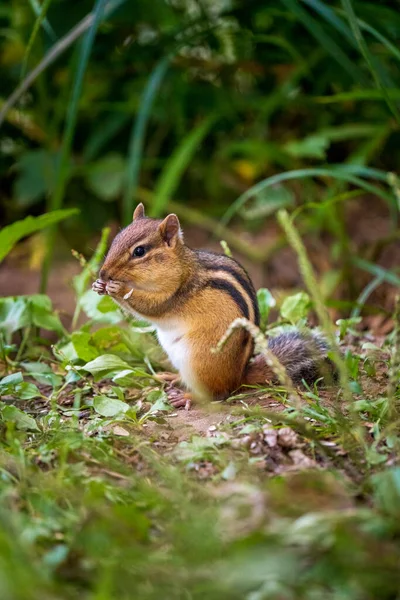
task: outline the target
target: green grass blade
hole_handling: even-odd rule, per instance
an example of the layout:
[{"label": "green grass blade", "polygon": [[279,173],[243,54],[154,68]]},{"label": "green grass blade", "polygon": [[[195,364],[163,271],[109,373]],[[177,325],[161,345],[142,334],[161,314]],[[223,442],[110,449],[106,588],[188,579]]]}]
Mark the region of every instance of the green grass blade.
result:
[{"label": "green grass blade", "polygon": [[381,42],[396,59],[400,61],[400,53],[399,49],[382,34],[373,27],[367,23],[360,19],[357,20],[361,29],[366,31],[376,38],[377,40]]},{"label": "green grass blade", "polygon": [[325,29],[321,26],[317,20],[310,16],[308,12],[302,8],[297,0],[281,0],[287,9],[296,16],[309,32],[318,42],[322,48],[340,64],[345,71],[356,81],[364,85],[366,84],[366,80],[361,70],[348,58],[346,54],[336,42],[330,37]]},{"label": "green grass blade", "polygon": [[[36,0],[29,0],[34,9],[34,11],[37,16],[24,56],[21,71],[21,79],[23,79],[26,73],[28,62],[29,57],[38,33],[42,25],[49,34],[50,38],[54,41],[56,40],[55,34],[47,20],[45,16],[52,1],[53,0],[45,0],[41,7],[37,4]],[[48,31],[48,26],[50,29],[50,34]],[[48,25],[45,27],[46,23]]]},{"label": "green grass blade", "polygon": [[[342,35],[343,35],[353,47],[358,48],[358,46],[353,34],[352,31],[334,11],[333,9],[329,7],[319,0],[304,0],[302,1],[314,10]],[[360,19],[357,20],[361,29],[367,31],[382,43],[396,58],[400,59],[400,51],[384,36],[375,29]],[[383,66],[380,60],[375,56],[375,60],[379,68],[383,70]],[[339,14],[345,15],[344,11],[338,10]]]},{"label": "green grass blade", "polygon": [[[85,17],[62,38],[57,43],[52,46],[43,59],[25,78],[15,90],[7,99],[4,103],[0,111],[0,125],[1,127],[7,113],[40,75],[50,65],[78,39],[82,35],[93,25],[94,16],[93,11]],[[104,11],[103,20],[109,16],[127,0],[110,0]]]},{"label": "green grass blade", "polygon": [[380,266],[363,259],[356,257],[352,257],[351,261],[355,266],[363,270],[368,272],[384,281],[393,285],[400,288],[400,277],[394,273]]},{"label": "green grass blade", "polygon": [[304,4],[308,5],[311,8],[316,12],[326,21],[336,29],[340,34],[344,36],[351,45],[356,46],[351,30],[335,13],[332,9],[324,3],[319,0],[302,0]]},{"label": "green grass blade", "polygon": [[64,209],[41,215],[37,217],[28,216],[24,220],[17,221],[8,226],[4,227],[0,232],[0,262],[4,259],[18,241],[31,234],[53,225],[79,212],[79,209]]},{"label": "green grass blade", "polygon": [[389,95],[380,75],[375,67],[373,58],[365,41],[354,10],[351,0],[342,0],[342,4],[353,32],[355,38],[361,52],[375,81],[376,85],[381,91],[391,112],[400,124],[400,114],[396,106]]},{"label": "green grass blade", "polygon": [[154,100],[169,66],[171,58],[170,56],[166,56],[157,64],[150,75],[141,100],[139,110],[132,131],[129,146],[127,165],[126,182],[126,186],[123,201],[123,222],[126,226],[131,220],[135,202],[135,195],[138,183],[140,167],[143,153],[144,139],[146,131],[146,127],[149,119]]},{"label": "green grass blade", "polygon": [[[54,31],[45,15],[47,14],[48,7],[52,0],[45,0],[42,6],[36,0],[28,0],[36,16],[39,21],[39,26],[42,26],[52,42],[54,42],[58,39]],[[36,28],[36,22],[35,25]]]},{"label": "green grass blade", "polygon": [[267,188],[282,182],[290,180],[312,177],[332,177],[355,185],[382,198],[392,207],[395,202],[393,195],[386,192],[375,186],[364,181],[361,177],[370,177],[387,182],[387,173],[378,170],[356,165],[342,165],[336,166],[334,165],[328,168],[309,168],[294,170],[272,176],[259,182],[247,190],[233,202],[222,218],[221,222],[225,227],[235,214],[244,206],[247,201]]},{"label": "green grass blade", "polygon": [[[314,101],[321,104],[327,104],[340,102],[359,101],[366,101],[385,100],[384,94],[381,90],[367,89],[362,90],[357,90],[350,92],[345,92],[328,96],[315,96]],[[386,92],[391,100],[395,100],[400,99],[400,89],[386,88]]]},{"label": "green grass blade", "polygon": [[[57,210],[61,208],[66,187],[68,177],[70,153],[77,120],[78,107],[83,85],[84,77],[97,30],[99,24],[101,20],[106,2],[106,0],[96,0],[93,12],[94,17],[90,27],[83,41],[81,49],[76,73],[70,101],[67,110],[66,121],[60,154],[60,158],[54,192],[50,199],[49,205],[51,210]],[[49,233],[48,242],[45,260],[43,265],[41,287],[42,292],[46,289],[48,276],[53,250],[55,238],[55,231],[53,227]]]},{"label": "green grass blade", "polygon": [[177,189],[181,178],[196,150],[209,131],[216,118],[215,116],[210,116],[189,132],[167,162],[160,176],[155,189],[154,196],[154,202],[151,208],[151,214],[156,217],[163,213],[168,202]]}]

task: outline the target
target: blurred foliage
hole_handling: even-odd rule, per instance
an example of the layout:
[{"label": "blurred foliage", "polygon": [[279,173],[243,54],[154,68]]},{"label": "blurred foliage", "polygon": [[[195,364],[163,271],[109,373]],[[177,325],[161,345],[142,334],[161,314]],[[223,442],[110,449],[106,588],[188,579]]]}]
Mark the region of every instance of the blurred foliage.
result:
[{"label": "blurred foliage", "polygon": [[[280,171],[333,164],[372,165],[386,171],[396,169],[399,161],[398,105],[399,53],[396,44],[400,34],[400,15],[394,3],[357,1],[351,5],[356,18],[353,23],[346,2],[323,3],[319,0],[283,0],[276,2],[217,0],[143,0],[112,2],[120,6],[102,20],[93,46],[78,107],[76,128],[68,161],[67,186],[63,205],[81,208],[81,215],[62,226],[78,239],[100,229],[109,219],[128,220],[129,206],[140,196],[137,186],[155,191],[153,212],[163,212],[172,196],[219,218],[241,192],[259,180]],[[75,37],[64,52],[40,74],[7,113],[0,134],[1,207],[6,224],[28,213],[39,214],[49,206],[57,178],[57,166],[70,96],[81,57],[82,39]],[[1,97],[3,102],[63,36],[70,36],[77,24],[94,9],[91,1],[50,0],[41,4],[47,9],[44,19],[35,17],[41,6],[35,1],[14,0],[0,3],[0,20],[3,37],[0,48],[2,70]],[[281,206],[329,198],[338,187],[330,178],[323,184],[306,180],[299,185],[279,184],[270,200],[258,194],[248,206],[247,226],[254,226]],[[317,227],[337,230],[336,207],[328,206],[314,214]],[[160,61],[165,61],[163,73],[154,81]],[[130,195],[123,206],[124,191],[128,182]],[[359,46],[357,30],[365,44]]]}]

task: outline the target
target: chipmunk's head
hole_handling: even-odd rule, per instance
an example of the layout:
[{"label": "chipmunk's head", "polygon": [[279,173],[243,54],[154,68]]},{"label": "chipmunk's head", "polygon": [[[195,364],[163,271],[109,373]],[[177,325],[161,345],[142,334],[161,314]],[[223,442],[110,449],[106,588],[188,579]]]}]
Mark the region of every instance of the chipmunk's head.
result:
[{"label": "chipmunk's head", "polygon": [[172,292],[180,285],[185,273],[184,247],[183,236],[178,218],[175,214],[170,214],[163,220],[146,218],[143,204],[139,204],[133,213],[133,222],[115,236],[100,272],[100,277],[103,281],[114,280],[132,284],[133,288],[151,291],[165,290],[170,287]]}]

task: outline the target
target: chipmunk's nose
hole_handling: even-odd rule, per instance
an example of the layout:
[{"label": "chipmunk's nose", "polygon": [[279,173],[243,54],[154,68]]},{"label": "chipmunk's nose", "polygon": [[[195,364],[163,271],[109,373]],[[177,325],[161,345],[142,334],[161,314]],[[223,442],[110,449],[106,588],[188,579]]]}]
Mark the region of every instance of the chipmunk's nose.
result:
[{"label": "chipmunk's nose", "polygon": [[108,273],[105,269],[101,269],[100,273],[99,273],[101,280],[106,281],[108,281],[110,279]]}]

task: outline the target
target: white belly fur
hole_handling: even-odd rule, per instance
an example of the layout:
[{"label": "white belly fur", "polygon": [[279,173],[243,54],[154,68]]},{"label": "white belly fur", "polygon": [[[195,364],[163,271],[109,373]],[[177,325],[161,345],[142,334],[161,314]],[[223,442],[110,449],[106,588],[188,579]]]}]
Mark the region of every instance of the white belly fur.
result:
[{"label": "white belly fur", "polygon": [[195,378],[190,363],[191,359],[189,345],[185,338],[186,329],[179,323],[173,322],[171,323],[164,323],[161,325],[157,324],[156,327],[158,339],[160,344],[168,355],[169,359],[173,365],[179,372],[184,383],[191,389],[197,389]]}]

